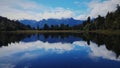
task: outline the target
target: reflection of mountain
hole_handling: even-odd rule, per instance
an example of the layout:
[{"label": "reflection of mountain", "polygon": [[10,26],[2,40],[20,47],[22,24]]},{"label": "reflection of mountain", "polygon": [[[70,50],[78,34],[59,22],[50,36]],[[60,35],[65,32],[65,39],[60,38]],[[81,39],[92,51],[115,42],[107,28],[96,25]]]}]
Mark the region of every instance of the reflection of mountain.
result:
[{"label": "reflection of mountain", "polygon": [[44,33],[42,34],[36,34],[31,36],[31,37],[23,39],[22,41],[26,42],[30,42],[40,40],[44,42],[54,43],[58,42],[67,43],[71,43],[75,41],[79,41],[83,39],[81,37],[77,37],[77,35],[76,34],[62,33]]}]

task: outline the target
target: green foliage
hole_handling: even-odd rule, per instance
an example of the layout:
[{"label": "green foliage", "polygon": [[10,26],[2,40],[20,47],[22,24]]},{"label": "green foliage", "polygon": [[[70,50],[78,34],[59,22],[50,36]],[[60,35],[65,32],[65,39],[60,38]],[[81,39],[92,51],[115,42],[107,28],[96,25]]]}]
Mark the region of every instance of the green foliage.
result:
[{"label": "green foliage", "polygon": [[91,21],[89,16],[86,21],[83,22],[82,26],[83,30],[100,30],[98,29],[103,30],[107,29],[110,30],[116,30],[114,29],[119,30],[120,28],[120,7],[118,4],[117,6],[117,10],[114,12],[108,12],[106,16],[107,17],[103,17],[99,15],[97,15],[99,16],[92,21]]},{"label": "green foliage", "polygon": [[44,30],[49,30],[49,27],[46,23],[44,26]]},{"label": "green foliage", "polygon": [[20,30],[24,30],[33,29],[28,25],[21,24],[19,21],[10,20],[4,17],[1,17],[0,15],[0,31],[7,31]]}]

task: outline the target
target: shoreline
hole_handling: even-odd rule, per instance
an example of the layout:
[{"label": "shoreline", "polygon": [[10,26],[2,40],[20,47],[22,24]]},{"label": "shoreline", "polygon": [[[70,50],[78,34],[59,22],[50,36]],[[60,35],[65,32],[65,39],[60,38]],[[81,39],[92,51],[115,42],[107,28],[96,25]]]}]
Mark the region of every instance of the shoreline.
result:
[{"label": "shoreline", "polygon": [[19,30],[15,31],[0,31],[0,33],[90,33],[88,32],[92,33],[96,33],[103,34],[112,35],[116,34],[114,35],[120,35],[120,30],[93,30],[89,31],[81,30]]}]

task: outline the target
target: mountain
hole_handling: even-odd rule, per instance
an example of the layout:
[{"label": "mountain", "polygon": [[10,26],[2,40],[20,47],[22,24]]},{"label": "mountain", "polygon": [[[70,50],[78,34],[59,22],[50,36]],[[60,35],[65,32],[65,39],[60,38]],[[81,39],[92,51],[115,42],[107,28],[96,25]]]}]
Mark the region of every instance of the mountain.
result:
[{"label": "mountain", "polygon": [[21,23],[25,25],[30,25],[32,27],[37,27],[37,21],[35,20],[20,20]]},{"label": "mountain", "polygon": [[5,17],[0,16],[0,31],[6,31],[19,30],[25,30],[32,29],[30,26],[26,25],[23,24],[18,21],[16,21],[8,19]]},{"label": "mountain", "polygon": [[32,20],[20,20],[20,22],[26,25],[30,25],[32,27],[37,28],[38,24],[40,28],[43,28],[46,23],[48,26],[54,25],[58,25],[62,24],[67,25],[68,24],[70,26],[79,25],[77,24],[82,24],[82,20],[76,20],[72,18],[65,18],[61,19],[44,19],[37,22],[38,21]]}]

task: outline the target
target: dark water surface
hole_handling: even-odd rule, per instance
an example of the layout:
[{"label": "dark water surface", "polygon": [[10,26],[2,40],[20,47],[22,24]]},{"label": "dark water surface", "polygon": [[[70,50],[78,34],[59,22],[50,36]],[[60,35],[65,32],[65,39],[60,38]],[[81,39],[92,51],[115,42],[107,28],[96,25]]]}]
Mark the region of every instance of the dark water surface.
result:
[{"label": "dark water surface", "polygon": [[120,68],[120,35],[104,35],[92,33],[52,33],[34,34],[18,34],[4,33],[0,33],[0,68]]}]

